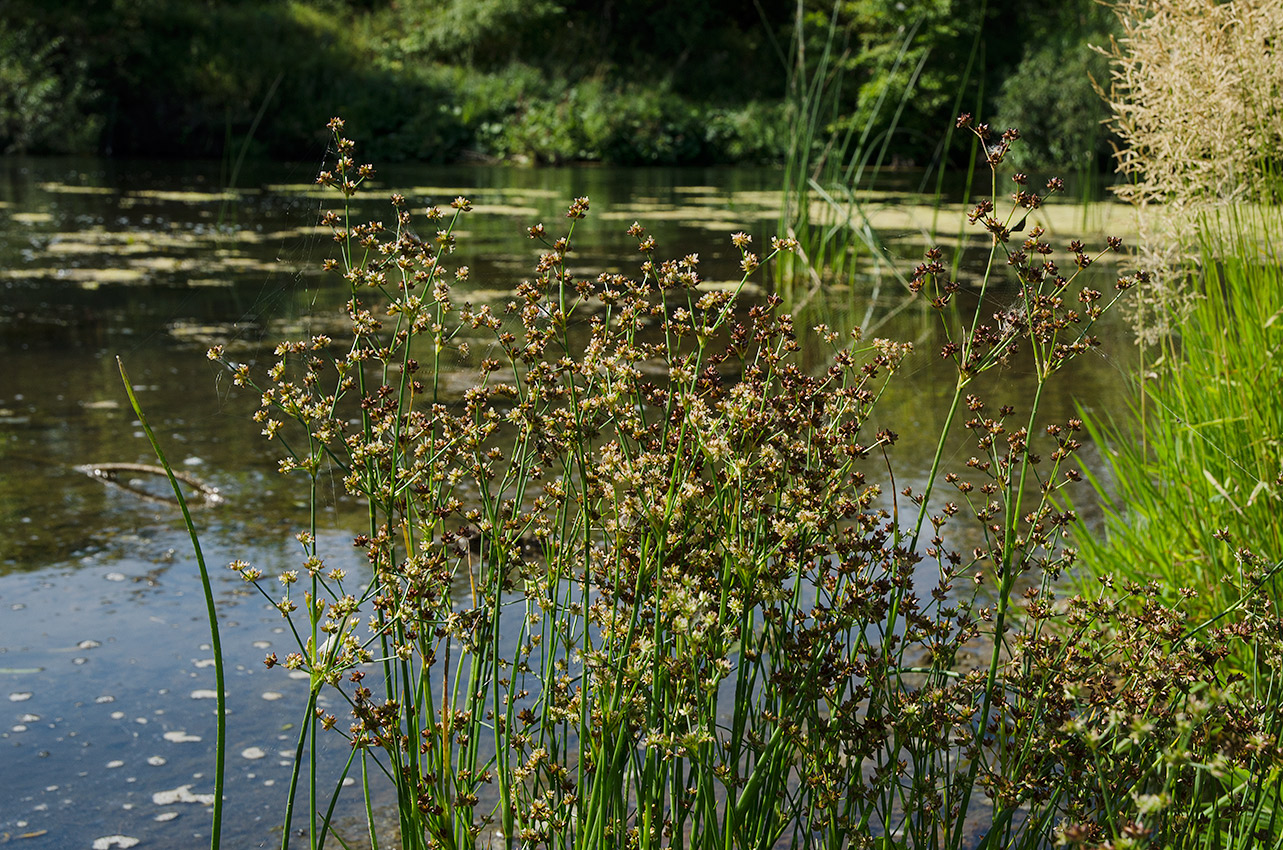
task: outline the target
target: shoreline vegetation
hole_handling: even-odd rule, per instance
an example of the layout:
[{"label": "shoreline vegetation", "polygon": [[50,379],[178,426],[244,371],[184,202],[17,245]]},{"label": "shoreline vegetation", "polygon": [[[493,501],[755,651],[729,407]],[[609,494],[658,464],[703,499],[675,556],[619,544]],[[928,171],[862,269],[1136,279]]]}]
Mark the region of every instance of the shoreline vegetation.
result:
[{"label": "shoreline vegetation", "polygon": [[[263,662],[307,675],[281,847],[301,824],[310,846],[630,848],[1203,848],[1283,848],[1283,451],[1283,281],[1279,261],[1283,12],[1272,0],[1130,0],[1031,13],[1024,2],[770,2],[690,6],[496,0],[150,3],[15,3],[26,14],[0,22],[0,78],[21,85],[0,104],[0,137],[9,149],[212,155],[230,163],[321,144],[312,129],[316,109],[345,113],[371,145],[360,149],[333,118],[320,183],[336,200],[323,219],[337,246],[326,267],[350,293],[339,331],[279,342],[273,364],[240,361],[216,344],[208,356],[262,401],[254,419],[308,506],[297,567],[273,575],[242,559],[228,566],[281,612],[298,645]],[[530,226],[540,259],[506,304],[467,304],[469,269],[452,254],[472,205],[464,196],[422,217],[395,194],[383,222],[361,220],[354,198],[374,174],[366,160],[473,158],[536,162],[787,162],[795,206],[769,245],[732,235],[745,282],[773,266],[794,284],[829,282],[856,243],[850,213],[810,216],[811,196],[871,165],[965,166],[978,196],[967,217],[987,246],[977,300],[965,298],[953,257],[935,247],[901,281],[946,339],[934,352],[797,316],[787,292],[751,299],[702,285],[698,252],[673,258],[636,222],[637,272],[579,276],[573,235],[591,202],[576,197],[560,226]],[[1157,264],[1099,286],[1078,273],[1124,245],[1053,244],[1038,216],[1062,180],[1032,181],[1024,170],[1049,159],[1085,175],[1103,162],[1106,111],[1143,236],[1138,258]],[[1043,391],[1067,363],[1096,351],[1095,324],[1112,309],[1130,309],[1145,359],[1125,425],[1048,416]],[[874,415],[885,386],[921,355],[951,367],[931,469],[910,478],[896,464],[897,431]],[[369,569],[328,567],[318,528],[321,482],[334,478],[362,505],[367,525],[354,540]],[[342,786],[317,781],[321,737],[337,735],[366,802],[367,834],[337,834],[331,815]],[[398,829],[381,836],[370,790],[379,781],[396,789]],[[1106,508],[1103,528],[1079,522],[1072,493],[1094,485]],[[1037,378],[1024,398],[980,378],[1015,365]],[[1077,457],[1089,436],[1103,447],[1103,472],[1083,468]],[[447,368],[472,370],[474,383],[457,396],[441,377]],[[951,469],[945,445],[964,435],[974,456]],[[830,353],[819,369],[798,354],[817,339]],[[1000,288],[1015,296],[996,312],[983,296]]]},{"label": "shoreline vegetation", "polygon": [[[819,65],[827,31],[836,33],[826,71],[845,80],[818,144],[846,125],[870,129],[879,146],[890,142],[894,162],[928,167],[968,158],[970,149],[943,150],[939,133],[961,109],[981,110],[1040,139],[1021,166],[1106,167],[1109,149],[1099,128],[1107,114],[1086,75],[1105,75],[1105,63],[1088,45],[1108,43],[1113,14],[1089,0],[1076,0],[1036,13],[1019,0],[832,3],[828,0],[638,4],[579,0],[299,0],[187,2],[183,0],[9,0],[0,23],[0,151],[184,157],[310,159],[327,141],[315,128],[337,113],[366,129],[369,155],[379,161],[656,164],[771,163],[784,161],[791,145],[789,82],[797,68],[789,53],[803,31],[802,67]],[[875,114],[877,102],[896,102],[911,90],[902,115]]]},{"label": "shoreline vegetation", "polygon": [[[438,236],[420,241],[404,197],[392,195],[392,226],[353,219],[354,199],[374,173],[334,118],[333,163],[317,177],[337,198],[323,222],[333,230],[338,254],[325,265],[350,288],[347,330],[279,343],[274,366],[237,361],[218,345],[208,355],[262,401],[254,418],[313,507],[298,568],[274,576],[241,559],[228,565],[286,618],[298,647],[263,663],[309,674],[281,847],[301,821],[310,845],[397,842],[403,847],[777,847],[990,848],[1279,847],[1283,752],[1283,638],[1269,588],[1283,564],[1226,527],[1212,537],[1233,551],[1238,591],[1222,602],[1153,582],[1104,576],[1087,592],[1066,592],[1080,555],[1065,497],[1080,480],[1081,419],[1049,422],[1039,402],[1064,365],[1095,350],[1094,324],[1151,277],[1139,271],[1102,293],[1077,275],[1123,245],[1112,236],[1097,250],[1052,247],[1040,226],[1023,227],[1064,184],[998,173],[1021,134],[995,131],[964,114],[956,123],[982,147],[989,190],[967,217],[991,244],[981,289],[1014,284],[1019,298],[998,314],[963,305],[943,251],[930,249],[907,285],[939,319],[956,379],[930,472],[915,486],[896,485],[895,430],[868,426],[880,397],[914,347],[828,327],[798,328],[777,297],[739,305],[736,291],[702,289],[697,253],[670,260],[639,223],[628,229],[640,252],[639,273],[577,277],[573,233],[591,203],[575,198],[560,233],[536,224],[528,232],[544,253],[505,309],[462,302],[470,272],[451,258],[469,200],[427,211]],[[319,481],[334,476],[368,509],[368,530],[355,537],[369,571],[328,568],[316,525]],[[367,834],[334,824],[331,814],[343,785],[317,783],[318,737],[346,739],[346,767],[366,793]],[[743,233],[732,235],[746,281],[799,244],[779,237],[761,250]],[[1019,359],[1037,375],[1032,397],[1011,400],[979,377]],[[396,790],[398,829],[380,835],[369,789],[384,780]],[[959,473],[941,462],[954,431],[966,431],[976,453]],[[475,369],[476,384],[454,398],[438,379],[448,362]],[[797,354],[812,334],[833,349],[827,370],[808,370]],[[346,703],[348,718],[317,706],[322,691]]]},{"label": "shoreline vegetation", "polygon": [[[968,217],[992,244],[982,289],[1012,275],[1020,299],[995,322],[954,304],[959,288],[937,248],[914,270],[908,287],[938,314],[957,379],[930,472],[917,490],[895,488],[894,430],[866,427],[886,386],[914,346],[828,328],[798,329],[778,298],[740,304],[737,290],[702,288],[697,254],[670,260],[639,223],[628,229],[641,254],[638,275],[575,276],[573,228],[590,213],[587,197],[570,204],[564,234],[535,224],[528,233],[545,251],[504,310],[462,302],[470,272],[450,258],[469,200],[427,212],[438,233],[430,245],[411,235],[414,218],[400,194],[391,197],[394,226],[353,220],[354,199],[374,173],[334,118],[334,162],[317,177],[339,204],[324,216],[339,249],[327,266],[351,291],[344,333],[282,342],[266,372],[215,347],[208,354],[262,401],[255,419],[283,451],[280,464],[317,503],[318,482],[335,474],[368,509],[369,528],[355,540],[370,562],[367,575],[326,568],[313,509],[301,566],[276,577],[243,560],[229,566],[281,611],[298,641],[297,651],[264,662],[311,674],[289,804],[306,794],[309,841],[320,845],[335,828],[325,811],[340,789],[316,785],[317,736],[341,735],[351,744],[347,771],[386,776],[396,790],[402,847],[648,847],[844,847],[863,840],[890,846],[969,847],[978,827],[1003,846],[1035,846],[1067,822],[1091,838],[1116,832],[1111,772],[1127,768],[1098,755],[1126,732],[1102,707],[1113,700],[1104,682],[1071,689],[1093,664],[1055,631],[1054,582],[1075,556],[1063,541],[1073,515],[1057,508],[1057,492],[1075,482],[1078,420],[1049,424],[1038,414],[1042,389],[1067,363],[1094,350],[1093,324],[1146,275],[1122,276],[1107,294],[1081,284],[1077,272],[1123,244],[1113,237],[1096,251],[1071,242],[1061,276],[1040,226],[1013,240],[1012,227],[1065,187],[1057,177],[1036,188],[1017,173],[1011,202],[997,172],[1020,133],[995,133],[965,115],[956,124],[984,145],[990,191]],[[1021,408],[981,400],[981,374],[1005,367],[1020,348],[1030,357],[1038,388]],[[1080,640],[1110,633],[1114,600],[1067,599]],[[761,250],[736,233],[744,282],[798,244],[779,237]],[[954,424],[972,433],[979,457],[962,477],[941,465]],[[1134,650],[1109,676],[1147,676],[1153,633],[1136,628]],[[477,382],[456,399],[438,381],[448,362],[472,365]],[[811,374],[798,354],[812,333],[832,349],[829,369]],[[983,544],[968,553],[952,549],[953,525],[979,523]],[[347,703],[353,723],[314,707],[322,690]],[[1221,757],[1219,744],[1185,744],[1195,761]],[[1129,813],[1121,829],[1165,832]],[[1170,733],[1146,743],[1150,754],[1173,742]]]}]

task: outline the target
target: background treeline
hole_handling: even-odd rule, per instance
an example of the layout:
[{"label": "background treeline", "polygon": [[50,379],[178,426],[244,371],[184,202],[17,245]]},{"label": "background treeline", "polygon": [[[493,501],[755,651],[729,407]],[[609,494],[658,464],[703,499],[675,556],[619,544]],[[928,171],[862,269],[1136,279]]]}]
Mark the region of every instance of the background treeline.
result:
[{"label": "background treeline", "polygon": [[[877,133],[893,126],[896,160],[924,165],[939,158],[938,140],[960,108],[1020,126],[1038,142],[1026,148],[1033,159],[1061,165],[1098,161],[1107,150],[1100,126],[1106,110],[1090,87],[1089,72],[1103,82],[1108,67],[1087,45],[1107,41],[1114,16],[1092,0],[1068,0],[1053,11],[1022,0],[807,0],[664,0],[648,3],[602,0],[0,0],[0,151],[216,157],[313,155],[330,115],[342,114],[374,142],[365,149],[374,158],[446,162],[473,157],[548,162],[584,160],[630,164],[776,161],[785,153],[789,131],[788,79],[802,32],[803,63],[818,63],[828,23],[836,18],[841,36],[825,72],[842,74],[837,124],[852,121]],[[888,86],[890,95],[875,115],[871,106]]]}]

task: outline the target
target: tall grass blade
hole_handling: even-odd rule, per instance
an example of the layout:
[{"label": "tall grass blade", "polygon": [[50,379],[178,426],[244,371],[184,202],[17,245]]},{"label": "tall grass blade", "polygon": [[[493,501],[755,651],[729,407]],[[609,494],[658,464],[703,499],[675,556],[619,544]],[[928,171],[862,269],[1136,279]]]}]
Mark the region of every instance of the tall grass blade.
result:
[{"label": "tall grass blade", "polygon": [[160,444],[147,420],[133,389],[122,360],[117,356],[117,363],[122,382],[133,410],[144,430],[154,453],[165,471],[182,513],[198,565],[205,599],[210,630],[216,680],[216,756],[214,798],[212,815],[211,848],[217,850],[221,845],[221,832],[225,770],[226,724],[226,699],[223,660],[218,622],[211,584],[199,539],[185,496]]},{"label": "tall grass blade", "polygon": [[[1283,479],[1277,435],[1283,432],[1283,329],[1275,319],[1283,308],[1283,275],[1274,241],[1282,223],[1276,211],[1257,209],[1225,214],[1202,222],[1200,259],[1183,271],[1199,298],[1177,336],[1165,339],[1153,368],[1155,377],[1139,389],[1134,421],[1101,427],[1095,437],[1105,449],[1106,475],[1094,481],[1106,514],[1104,534],[1082,534],[1082,548],[1091,572],[1139,581],[1159,579],[1169,596],[1184,587],[1200,589],[1200,605],[1190,613],[1205,616],[1232,606],[1255,586],[1234,555],[1234,546],[1247,546],[1271,561],[1283,555]],[[1264,587],[1276,604],[1283,602],[1283,591],[1270,581]]]}]

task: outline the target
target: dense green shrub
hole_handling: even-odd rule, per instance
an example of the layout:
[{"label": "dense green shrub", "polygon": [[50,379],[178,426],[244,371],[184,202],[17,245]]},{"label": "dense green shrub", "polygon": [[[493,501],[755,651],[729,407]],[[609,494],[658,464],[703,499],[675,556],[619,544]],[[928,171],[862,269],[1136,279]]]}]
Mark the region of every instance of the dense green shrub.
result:
[{"label": "dense green shrub", "polygon": [[548,164],[578,160],[634,165],[657,164],[699,164],[732,161],[760,161],[778,158],[780,141],[772,129],[781,124],[782,110],[761,105],[739,108],[713,108],[686,100],[670,91],[637,87],[611,88],[600,80],[588,80],[547,96],[512,104],[507,117],[488,138],[490,155]]},{"label": "dense green shrub", "polygon": [[[324,140],[313,129],[333,114],[344,113],[373,131],[369,152],[383,160],[448,161],[469,153],[553,163],[580,159],[631,164],[780,160],[787,148],[782,109],[790,70],[785,55],[799,21],[822,41],[827,22],[836,15],[847,51],[829,67],[845,75],[837,125],[865,127],[879,99],[895,104],[914,83],[897,121],[886,109],[873,120],[875,136],[897,126],[893,150],[898,160],[926,162],[940,154],[935,143],[955,110],[993,96],[1029,46],[1047,45],[1050,15],[1029,13],[1012,0],[988,3],[870,0],[833,4],[828,0],[635,4],[601,4],[575,0],[429,0],[395,3],[384,0],[214,0],[196,5],[182,0],[8,0],[9,19],[25,23],[0,33],[0,78],[7,83],[0,124],[4,145],[36,152],[94,148],[119,154],[223,156],[244,152],[281,158],[314,155]],[[907,62],[895,63],[908,37]]]},{"label": "dense green shrub", "polygon": [[1020,126],[1032,142],[1013,152],[1012,164],[1025,168],[1056,166],[1106,168],[1111,151],[1111,134],[1104,125],[1110,117],[1109,107],[1095,87],[1109,84],[1109,59],[1096,48],[1107,46],[1117,23],[1112,9],[1099,3],[1077,8],[1072,4],[1047,13],[1049,24],[1046,38],[1029,44],[1019,64],[1003,82],[997,98],[998,126]]},{"label": "dense green shrub", "polygon": [[[1019,126],[1040,142],[1017,155],[1018,164],[1073,165],[1080,146],[1098,144],[1097,124],[1106,117],[1087,75],[1103,69],[1103,60],[1089,60],[1085,43],[1089,35],[1105,41],[1113,26],[1113,14],[1093,0],[1073,0],[1051,8],[1010,0],[989,0],[980,4],[966,0],[863,0],[839,6],[851,29],[850,49],[841,61],[855,89],[848,96],[851,126],[873,126],[873,135],[893,134],[896,157],[925,164],[945,156],[960,157],[962,152],[941,149],[941,132],[956,111],[973,108],[998,115],[994,126]],[[905,92],[912,92],[901,115],[876,108],[880,98],[895,103]]]},{"label": "dense green shrub", "polygon": [[1109,117],[1108,107],[1093,88],[1092,80],[1103,81],[1108,75],[1107,59],[1091,50],[1085,41],[1076,44],[1040,48],[1028,54],[1003,86],[998,101],[1000,126],[1028,127],[1037,143],[1027,146],[1012,162],[1016,167],[1030,168],[1055,166],[1104,167],[1110,155],[1109,133],[1103,124]]},{"label": "dense green shrub", "polygon": [[85,114],[91,110],[97,95],[89,80],[86,64],[82,58],[71,55],[63,38],[46,34],[40,27],[19,25],[0,19],[0,152],[46,151],[63,153],[93,150],[101,121],[91,117],[86,121]]}]

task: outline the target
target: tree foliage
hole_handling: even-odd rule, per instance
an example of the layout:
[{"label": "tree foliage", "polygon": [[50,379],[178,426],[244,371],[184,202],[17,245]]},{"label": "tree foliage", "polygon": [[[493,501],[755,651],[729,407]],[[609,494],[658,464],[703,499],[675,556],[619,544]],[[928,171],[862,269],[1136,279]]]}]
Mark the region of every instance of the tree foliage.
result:
[{"label": "tree foliage", "polygon": [[[644,4],[613,0],[262,0],[7,0],[13,24],[0,29],[0,78],[12,93],[0,101],[0,147],[35,151],[82,150],[153,155],[220,156],[239,149],[280,157],[312,155],[322,140],[316,131],[333,114],[345,114],[376,133],[371,156],[447,161],[467,152],[550,161],[593,159],[624,162],[705,162],[779,158],[787,146],[782,119],[798,0],[666,0]],[[873,114],[872,103],[905,101],[893,145],[899,159],[925,163],[939,154],[934,146],[957,109],[986,112],[1000,94],[1005,104],[1029,103],[1037,63],[1029,57],[1077,49],[1072,26],[1056,40],[1047,34],[1094,6],[1091,0],[1069,0],[1061,13],[1036,12],[1017,0],[817,0],[801,0],[809,40],[819,39],[834,13],[843,32],[841,122],[890,129],[890,114]],[[1019,70],[1026,87],[1003,88],[1003,81]]]}]

